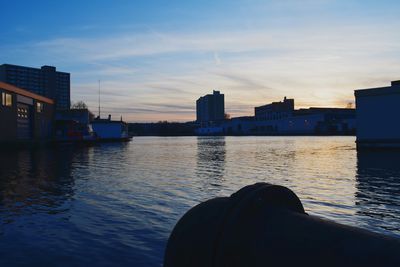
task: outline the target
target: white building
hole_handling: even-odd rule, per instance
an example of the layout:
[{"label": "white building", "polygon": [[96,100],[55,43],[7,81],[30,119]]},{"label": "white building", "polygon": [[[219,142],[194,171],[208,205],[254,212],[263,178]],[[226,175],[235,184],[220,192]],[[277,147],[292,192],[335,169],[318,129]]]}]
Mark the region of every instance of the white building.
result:
[{"label": "white building", "polygon": [[111,115],[109,115],[108,119],[103,119],[97,118],[91,122],[91,123],[93,130],[99,139],[103,141],[122,141],[126,140],[126,141],[130,140],[130,138],[128,132],[128,126],[126,122],[122,121],[122,117],[120,121],[115,121],[111,120]]},{"label": "white building", "polygon": [[400,81],[392,81],[391,86],[385,87],[359,90],[355,90],[356,104],[357,134],[357,143],[358,147],[400,147]]}]

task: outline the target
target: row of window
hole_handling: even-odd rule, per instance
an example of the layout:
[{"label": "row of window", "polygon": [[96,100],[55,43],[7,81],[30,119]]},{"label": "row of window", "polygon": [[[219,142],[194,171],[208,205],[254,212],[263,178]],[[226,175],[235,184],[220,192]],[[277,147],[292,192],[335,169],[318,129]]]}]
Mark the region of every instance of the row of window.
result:
[{"label": "row of window", "polygon": [[[12,107],[13,103],[13,98],[11,94],[4,92],[2,92],[1,95],[1,105],[7,107]],[[40,102],[36,102],[36,112],[41,113],[43,112],[44,108],[44,104]],[[18,109],[18,113],[24,113],[24,110],[22,109]]]}]

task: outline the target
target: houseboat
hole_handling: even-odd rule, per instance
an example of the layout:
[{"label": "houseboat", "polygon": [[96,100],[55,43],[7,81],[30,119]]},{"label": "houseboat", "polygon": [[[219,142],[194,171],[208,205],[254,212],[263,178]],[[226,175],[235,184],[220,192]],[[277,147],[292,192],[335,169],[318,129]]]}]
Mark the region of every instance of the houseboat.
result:
[{"label": "houseboat", "polygon": [[128,124],[121,119],[119,121],[111,119],[111,115],[109,115],[107,119],[102,119],[98,117],[91,122],[91,125],[95,134],[100,141],[129,141],[133,138],[128,134]]}]

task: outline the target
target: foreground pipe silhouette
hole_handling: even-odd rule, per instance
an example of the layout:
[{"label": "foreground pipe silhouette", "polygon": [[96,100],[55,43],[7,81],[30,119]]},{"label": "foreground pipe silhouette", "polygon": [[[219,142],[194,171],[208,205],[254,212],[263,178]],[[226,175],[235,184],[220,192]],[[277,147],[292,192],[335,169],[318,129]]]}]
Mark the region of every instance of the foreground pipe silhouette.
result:
[{"label": "foreground pipe silhouette", "polygon": [[300,200],[292,191],[285,187],[262,183],[258,183],[243,188],[229,197],[215,198],[204,202],[190,209],[178,222],[172,232],[167,245],[164,261],[164,267],[196,267],[275,266],[279,267],[294,266],[400,266],[400,241],[394,238],[325,220],[306,214]]}]

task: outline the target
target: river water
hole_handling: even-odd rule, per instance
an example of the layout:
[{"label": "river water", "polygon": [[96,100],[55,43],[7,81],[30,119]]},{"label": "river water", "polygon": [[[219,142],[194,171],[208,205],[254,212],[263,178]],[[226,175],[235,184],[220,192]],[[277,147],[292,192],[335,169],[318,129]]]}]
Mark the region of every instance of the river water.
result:
[{"label": "river water", "polygon": [[207,199],[217,196],[227,196],[246,185],[258,182],[265,182],[287,186],[299,196],[308,213],[346,224],[360,227],[400,238],[400,152],[357,152],[353,137],[181,137],[177,138],[157,137],[136,137],[129,143],[102,144],[90,147],[62,147],[47,149],[8,151],[0,151],[0,266],[161,266],[167,239],[177,220],[191,207]]}]

